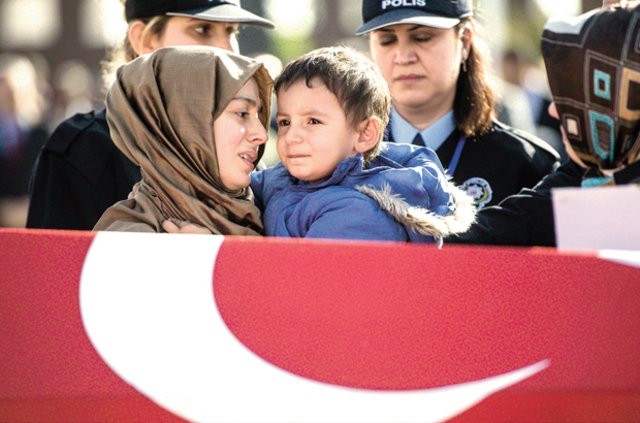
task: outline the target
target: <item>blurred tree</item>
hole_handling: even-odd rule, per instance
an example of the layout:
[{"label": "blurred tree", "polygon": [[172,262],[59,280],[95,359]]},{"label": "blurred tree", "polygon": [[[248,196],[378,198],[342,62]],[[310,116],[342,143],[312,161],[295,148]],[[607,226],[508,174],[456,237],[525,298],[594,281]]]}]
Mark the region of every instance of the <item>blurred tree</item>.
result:
[{"label": "blurred tree", "polygon": [[582,0],[582,10],[585,11],[591,10],[602,6],[602,0]]},{"label": "blurred tree", "polygon": [[[53,71],[61,64],[70,60],[78,60],[97,73],[99,72],[99,63],[104,57],[107,51],[107,46],[99,47],[87,47],[81,38],[79,21],[81,17],[79,12],[81,4],[84,0],[62,0],[55,3],[60,10],[59,16],[62,21],[61,25],[62,31],[58,34],[45,45],[39,46],[24,46],[20,45],[4,46],[4,52],[29,55],[40,54],[45,58],[49,67]],[[0,12],[9,3],[5,0],[0,0]],[[39,13],[37,9],[30,13]],[[35,32],[39,28],[33,28]]]},{"label": "blurred tree", "polygon": [[516,50],[530,61],[535,62],[540,58],[540,51],[539,42],[544,24],[548,18],[541,10],[537,3],[529,0],[512,0],[508,2],[509,10],[508,8],[507,36],[508,44],[503,47],[508,49],[511,48]]},{"label": "blurred tree", "polygon": [[334,44],[339,40],[343,39],[346,35],[340,26],[338,17],[342,11],[342,6],[343,0],[328,0],[324,1],[316,1],[316,17],[317,15],[316,27],[314,33],[314,44],[317,46],[329,46]]},{"label": "blurred tree", "polygon": [[[507,38],[509,42],[504,48],[514,48],[521,53],[529,60],[535,62],[540,59],[539,42],[544,25],[548,17],[539,6],[538,2],[529,0],[511,0],[507,2],[509,9],[507,27]],[[594,9],[602,6],[602,0],[581,0],[581,10],[586,11]]]},{"label": "blurred tree", "polygon": [[[258,54],[268,52],[273,52],[274,48],[272,38],[270,32],[274,31],[252,25],[244,25],[239,34],[239,41],[242,53],[251,56]],[[242,7],[260,16],[266,16],[264,1],[258,0],[242,0]]]}]

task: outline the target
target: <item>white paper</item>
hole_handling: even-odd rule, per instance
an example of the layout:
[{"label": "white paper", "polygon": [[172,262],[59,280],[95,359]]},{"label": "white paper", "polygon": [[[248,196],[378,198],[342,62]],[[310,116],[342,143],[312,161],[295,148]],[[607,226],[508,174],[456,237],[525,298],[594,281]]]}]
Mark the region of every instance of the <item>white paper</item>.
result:
[{"label": "white paper", "polygon": [[631,185],[589,188],[559,188],[552,191],[557,248],[564,250],[599,250],[603,249],[624,250],[640,250],[640,185]]}]

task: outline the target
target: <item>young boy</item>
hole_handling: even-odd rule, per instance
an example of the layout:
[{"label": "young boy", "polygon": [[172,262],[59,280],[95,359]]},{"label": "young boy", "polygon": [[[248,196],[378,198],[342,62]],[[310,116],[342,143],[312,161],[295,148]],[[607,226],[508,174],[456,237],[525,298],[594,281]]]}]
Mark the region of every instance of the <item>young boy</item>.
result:
[{"label": "young boy", "polygon": [[[274,236],[426,242],[441,241],[443,236],[466,230],[474,219],[473,200],[449,182],[435,153],[426,147],[413,150],[410,145],[382,146],[381,139],[388,119],[391,101],[388,86],[373,63],[362,54],[346,47],[332,47],[314,50],[287,65],[276,80],[278,137],[277,148],[281,162],[276,166],[253,174],[251,186],[256,198],[256,204],[262,209],[265,235]],[[378,152],[387,148],[404,148],[412,158],[409,165],[401,166]]]}]

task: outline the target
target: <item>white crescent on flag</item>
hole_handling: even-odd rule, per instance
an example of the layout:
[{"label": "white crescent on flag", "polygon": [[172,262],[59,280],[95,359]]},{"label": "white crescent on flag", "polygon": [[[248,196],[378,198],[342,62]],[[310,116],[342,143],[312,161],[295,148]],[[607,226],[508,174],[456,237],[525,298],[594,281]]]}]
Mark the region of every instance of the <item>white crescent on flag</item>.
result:
[{"label": "white crescent on flag", "polygon": [[[492,394],[526,379],[548,367],[551,363],[545,357],[524,367],[498,375],[488,374],[485,379],[430,389],[394,390],[359,389],[320,382],[296,375],[263,359],[248,348],[228,329],[217,307],[214,295],[214,266],[223,240],[223,236],[152,234],[130,234],[102,232],[95,235],[85,261],[80,282],[80,307],[84,326],[89,338],[100,355],[116,374],[156,403],[183,418],[194,421],[221,422],[429,422],[446,420],[468,409]],[[251,250],[247,250],[246,265],[252,266]]]}]

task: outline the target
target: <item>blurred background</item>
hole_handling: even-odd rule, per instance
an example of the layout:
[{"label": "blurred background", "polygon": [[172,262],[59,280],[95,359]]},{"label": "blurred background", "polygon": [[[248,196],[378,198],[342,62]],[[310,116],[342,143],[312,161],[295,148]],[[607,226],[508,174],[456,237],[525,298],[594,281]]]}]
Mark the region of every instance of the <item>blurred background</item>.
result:
[{"label": "blurred background", "polygon": [[[104,92],[100,63],[127,29],[120,0],[0,0],[0,227],[24,227],[28,202],[28,183],[31,171],[40,148],[51,132],[61,121],[74,114],[102,107]],[[549,96],[539,50],[539,40],[544,23],[550,16],[571,16],[601,6],[602,0],[476,0],[477,18],[482,27],[481,35],[490,47],[497,91],[507,101],[516,105],[509,110],[522,110],[516,114],[500,118],[516,127],[534,132],[552,144],[557,143],[557,128],[546,120],[546,110],[537,110],[540,99]],[[274,32],[254,27],[241,27],[239,40],[243,54],[263,59],[275,74],[290,59],[316,47],[345,44],[367,51],[367,39],[353,36],[353,30],[361,24],[359,0],[242,0],[243,7],[273,20],[277,27]]]}]

